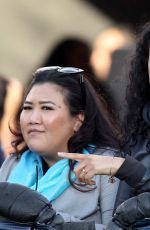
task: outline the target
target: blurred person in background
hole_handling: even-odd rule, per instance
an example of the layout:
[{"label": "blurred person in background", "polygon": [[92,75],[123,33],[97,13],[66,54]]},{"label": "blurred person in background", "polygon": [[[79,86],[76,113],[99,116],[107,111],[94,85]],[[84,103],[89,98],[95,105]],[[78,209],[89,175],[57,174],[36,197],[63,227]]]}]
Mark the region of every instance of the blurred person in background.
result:
[{"label": "blurred person in background", "polygon": [[[52,50],[42,62],[40,66],[74,66],[78,68],[84,69],[85,72],[88,77],[99,94],[102,95],[108,102],[108,98],[106,90],[104,88],[101,83],[99,83],[97,88],[97,82],[92,68],[90,62],[90,58],[92,50],[90,45],[83,39],[76,37],[67,37],[62,40],[56,44],[56,45]],[[111,105],[109,103],[108,106],[108,110],[112,113]]]},{"label": "blurred person in background", "polygon": [[7,155],[8,156],[9,153],[13,151],[11,144],[11,143],[13,136],[9,129],[9,123],[14,121],[13,120],[13,119],[16,115],[19,112],[21,103],[23,98],[23,87],[21,83],[17,80],[13,78],[9,79],[1,75],[0,78],[0,93],[1,91],[0,98],[0,166]]},{"label": "blurred person in background", "polygon": [[65,38],[61,41],[56,44],[56,45],[46,58],[41,65],[42,66],[74,66],[78,68],[84,69],[85,73],[87,74],[91,74],[92,69],[89,63],[90,53],[91,55],[91,49],[87,42],[84,40],[80,38],[74,37],[67,37],[69,38]]},{"label": "blurred person in background", "polygon": [[133,39],[129,31],[116,26],[107,28],[99,34],[96,38],[94,42],[90,60],[91,65],[94,73],[95,79],[100,86],[100,89],[103,88],[110,106],[111,106],[120,122],[122,124],[126,111],[126,107],[125,98],[127,82],[127,76],[126,78],[128,64],[127,62],[131,51]]}]

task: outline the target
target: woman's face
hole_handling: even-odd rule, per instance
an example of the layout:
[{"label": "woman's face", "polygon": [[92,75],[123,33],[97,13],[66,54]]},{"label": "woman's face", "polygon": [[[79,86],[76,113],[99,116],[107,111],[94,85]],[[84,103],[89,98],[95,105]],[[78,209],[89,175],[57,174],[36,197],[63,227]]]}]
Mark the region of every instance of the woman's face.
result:
[{"label": "woman's face", "polygon": [[24,103],[23,111],[21,112],[20,119],[20,123],[23,136],[25,141],[27,145],[31,150],[36,152],[47,159],[52,159],[55,163],[58,159],[57,152],[62,151],[68,151],[67,145],[68,141],[73,134],[76,130],[79,123],[79,115],[73,118],[70,114],[68,106],[64,102],[66,91],[60,87],[54,84],[48,83],[43,83],[45,84],[34,85],[28,94]]}]

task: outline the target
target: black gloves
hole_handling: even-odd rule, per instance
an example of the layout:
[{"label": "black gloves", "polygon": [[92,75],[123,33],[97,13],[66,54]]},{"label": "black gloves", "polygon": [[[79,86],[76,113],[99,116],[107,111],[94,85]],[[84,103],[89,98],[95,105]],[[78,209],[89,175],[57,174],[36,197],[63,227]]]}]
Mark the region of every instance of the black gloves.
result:
[{"label": "black gloves", "polygon": [[5,182],[1,182],[0,185],[0,216],[1,216],[10,220],[21,223],[32,223],[49,224],[53,225],[53,221],[55,224],[60,224],[64,222],[60,215],[56,215],[55,211],[52,207],[50,203],[46,198],[36,191],[24,186],[16,184]]},{"label": "black gloves", "polygon": [[64,223],[63,219],[60,215],[56,215],[56,213],[49,201],[46,198],[36,191],[24,186],[16,184],[5,182],[0,182],[0,229],[30,229],[31,226],[34,226],[34,229],[41,230],[95,230],[95,225],[94,221],[92,222],[76,222]]},{"label": "black gloves", "polygon": [[130,229],[131,226],[139,220],[146,218],[150,218],[150,194],[149,192],[145,192],[145,193],[140,194],[137,196],[131,198],[121,204],[117,209],[114,215],[113,220],[113,221],[124,229]]}]

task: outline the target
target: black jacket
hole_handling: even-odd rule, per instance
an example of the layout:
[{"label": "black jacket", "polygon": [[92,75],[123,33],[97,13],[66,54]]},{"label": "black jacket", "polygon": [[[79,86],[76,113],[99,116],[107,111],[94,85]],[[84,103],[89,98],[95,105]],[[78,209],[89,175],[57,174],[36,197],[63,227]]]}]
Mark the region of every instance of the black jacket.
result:
[{"label": "black jacket", "polygon": [[140,135],[137,140],[137,144],[133,145],[132,146],[128,151],[129,152],[130,151],[131,156],[127,156],[127,157],[124,163],[121,167],[116,174],[116,178],[117,176],[121,181],[119,186],[117,195],[116,200],[115,208],[120,204],[126,200],[130,198],[143,192],[150,192],[150,139],[142,138]]},{"label": "black jacket", "polygon": [[[150,139],[146,138],[142,138],[140,135],[137,140],[137,144],[133,145],[130,149],[132,158],[128,156],[124,163],[119,170],[116,175],[121,181],[119,186],[114,210],[116,210],[114,216],[114,220],[116,223],[120,223],[120,226],[128,226],[128,228],[123,229],[129,229],[129,226],[137,221],[137,220],[142,219],[146,217],[150,217]],[[136,158],[139,162],[133,159]]]}]

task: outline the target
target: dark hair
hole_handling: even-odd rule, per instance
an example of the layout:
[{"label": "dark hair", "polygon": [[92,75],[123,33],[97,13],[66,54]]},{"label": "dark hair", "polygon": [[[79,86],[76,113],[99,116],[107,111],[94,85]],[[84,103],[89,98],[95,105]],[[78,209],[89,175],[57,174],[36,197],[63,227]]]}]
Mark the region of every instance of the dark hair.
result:
[{"label": "dark hair", "polygon": [[146,23],[141,29],[138,36],[136,46],[135,53],[132,59],[131,64],[129,76],[130,77],[130,81],[129,85],[127,89],[127,94],[128,112],[125,126],[128,138],[134,137],[134,139],[137,134],[142,134],[146,135],[147,132],[150,128],[143,120],[142,113],[143,108],[146,103],[150,100],[150,88],[149,84],[148,63],[149,54],[150,42],[150,23]]},{"label": "dark hair", "polygon": [[[82,111],[85,115],[85,119],[79,131],[73,135],[70,139],[68,143],[68,148],[70,152],[82,152],[85,147],[86,149],[90,143],[96,146],[96,148],[102,147],[106,147],[119,148],[120,140],[120,131],[115,122],[111,117],[112,116],[108,113],[106,103],[100,95],[97,95],[92,85],[84,74],[84,80],[82,88],[80,82],[81,73],[76,73],[70,74],[68,73],[58,72],[58,70],[45,70],[43,71],[36,71],[33,77],[33,79],[27,92],[28,93],[34,85],[48,83],[56,84],[64,89],[63,92],[65,96],[65,102],[68,106],[71,115],[74,116],[78,114]],[[13,142],[13,146],[17,148],[19,143],[23,142],[23,138],[21,132],[16,131],[12,133],[14,133],[17,138],[15,142]],[[74,166],[72,161],[70,159],[70,173]],[[85,104],[83,107],[83,92],[85,99]],[[21,149],[22,152],[25,149]]]},{"label": "dark hair", "polygon": [[9,83],[9,82],[5,77],[1,76],[0,77],[0,121],[2,119],[4,112],[5,99],[7,94],[7,87]]}]

